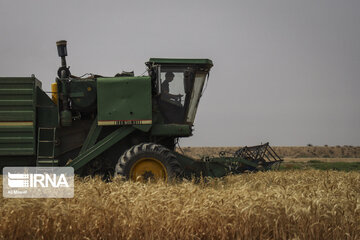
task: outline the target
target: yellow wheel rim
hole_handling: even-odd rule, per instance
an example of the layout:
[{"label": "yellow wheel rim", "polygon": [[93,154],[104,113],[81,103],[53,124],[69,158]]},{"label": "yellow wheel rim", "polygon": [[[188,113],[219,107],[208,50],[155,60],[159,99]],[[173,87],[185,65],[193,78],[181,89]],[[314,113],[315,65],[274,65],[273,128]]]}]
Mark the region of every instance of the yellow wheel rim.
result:
[{"label": "yellow wheel rim", "polygon": [[148,158],[142,158],[135,163],[130,170],[130,179],[134,181],[162,180],[166,180],[167,178],[167,172],[165,166],[158,160],[154,158],[150,158],[146,157]]}]

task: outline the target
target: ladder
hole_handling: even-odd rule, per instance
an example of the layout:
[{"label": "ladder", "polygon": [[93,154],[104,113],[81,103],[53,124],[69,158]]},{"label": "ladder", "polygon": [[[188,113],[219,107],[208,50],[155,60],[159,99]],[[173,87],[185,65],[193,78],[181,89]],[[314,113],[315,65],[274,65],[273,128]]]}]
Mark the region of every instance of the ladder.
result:
[{"label": "ladder", "polygon": [[37,142],[37,158],[36,165],[39,166],[45,166],[43,167],[50,166],[48,167],[55,166],[53,167],[58,166],[58,160],[54,158],[55,152],[55,142],[56,142],[55,138],[56,128],[49,128],[39,127],[38,129]]}]

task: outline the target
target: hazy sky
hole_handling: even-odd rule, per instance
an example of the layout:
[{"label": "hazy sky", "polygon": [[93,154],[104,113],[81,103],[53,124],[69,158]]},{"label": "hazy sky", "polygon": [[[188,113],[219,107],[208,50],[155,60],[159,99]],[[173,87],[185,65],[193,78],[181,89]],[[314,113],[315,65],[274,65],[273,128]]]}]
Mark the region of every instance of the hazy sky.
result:
[{"label": "hazy sky", "polygon": [[210,58],[214,63],[207,89],[200,103],[196,119],[194,136],[180,141],[182,146],[227,146],[250,145],[268,141],[273,145],[305,145],[309,143],[316,145],[360,145],[360,0],[288,0],[186,1],[144,1],[88,1],[54,1],[48,0],[32,1],[0,0],[0,76],[30,76],[33,72],[43,83],[43,89],[49,90],[60,64],[55,42],[64,39],[68,41],[68,63],[73,74],[95,73],[111,76],[118,72],[134,70],[140,76],[146,69],[144,63],[151,57]]}]

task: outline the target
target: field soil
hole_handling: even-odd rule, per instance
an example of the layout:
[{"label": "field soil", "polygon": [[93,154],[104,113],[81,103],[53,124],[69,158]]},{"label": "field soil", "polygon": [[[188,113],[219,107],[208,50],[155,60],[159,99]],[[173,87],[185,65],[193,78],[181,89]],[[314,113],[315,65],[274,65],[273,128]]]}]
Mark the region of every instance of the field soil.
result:
[{"label": "field soil", "polygon": [[75,179],[75,198],[68,199],[0,199],[0,239],[185,239],[343,239],[360,239],[360,172],[306,170],[304,171],[276,171],[251,173],[217,179],[204,180],[197,183],[188,180],[176,184],[156,183],[135,183],[117,179],[107,184],[98,178]]},{"label": "field soil", "polygon": [[[279,146],[275,146],[271,148],[273,148],[278,155],[286,161],[294,161],[305,162],[311,160],[316,160],[326,162],[360,162],[360,147],[346,146],[295,146],[291,147]],[[229,153],[233,153],[241,147],[183,147],[182,150],[184,154],[196,159],[200,159],[205,156],[214,157],[219,156],[219,152],[224,151]],[[177,152],[182,152],[178,147]]]}]

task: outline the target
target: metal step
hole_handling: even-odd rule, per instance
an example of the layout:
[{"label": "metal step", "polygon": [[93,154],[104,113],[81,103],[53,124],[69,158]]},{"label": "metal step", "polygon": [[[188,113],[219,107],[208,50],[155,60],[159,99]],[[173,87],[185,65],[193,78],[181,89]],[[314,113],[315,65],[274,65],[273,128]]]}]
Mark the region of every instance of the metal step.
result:
[{"label": "metal step", "polygon": [[37,162],[37,166],[58,166],[58,160],[56,159],[38,159]]},{"label": "metal step", "polygon": [[55,146],[56,139],[55,141],[56,128],[40,128],[42,127],[38,128],[37,147],[37,158],[36,165],[39,166],[58,166],[58,160],[54,158]]}]

